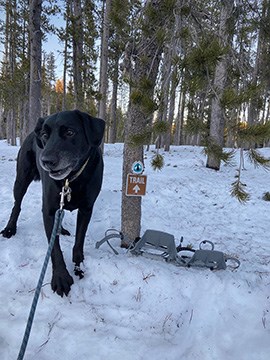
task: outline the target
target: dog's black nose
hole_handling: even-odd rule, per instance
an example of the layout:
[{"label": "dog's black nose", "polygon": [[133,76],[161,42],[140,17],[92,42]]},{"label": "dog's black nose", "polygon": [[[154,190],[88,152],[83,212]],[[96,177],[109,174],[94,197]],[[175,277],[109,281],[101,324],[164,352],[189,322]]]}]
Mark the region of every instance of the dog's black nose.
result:
[{"label": "dog's black nose", "polygon": [[42,155],[41,157],[41,161],[44,167],[45,168],[49,170],[54,170],[56,167],[58,163],[58,160],[56,156],[52,154],[53,155]]}]

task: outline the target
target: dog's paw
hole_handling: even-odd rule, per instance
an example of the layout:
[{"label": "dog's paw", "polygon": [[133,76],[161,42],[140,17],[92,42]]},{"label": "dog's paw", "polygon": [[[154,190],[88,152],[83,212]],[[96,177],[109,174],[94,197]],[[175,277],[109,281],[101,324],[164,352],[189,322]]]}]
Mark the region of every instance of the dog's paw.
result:
[{"label": "dog's paw", "polygon": [[84,260],[84,256],[83,251],[76,249],[76,248],[74,245],[73,251],[73,255],[72,259],[75,265],[75,267],[80,267],[80,265]]},{"label": "dog's paw", "polygon": [[53,271],[53,274],[51,284],[52,290],[62,297],[65,295],[67,296],[70,290],[73,283],[74,283],[73,279],[67,270],[65,269],[57,270],[57,269]]},{"label": "dog's paw", "polygon": [[61,226],[61,234],[65,236],[70,236],[71,235],[69,231]]},{"label": "dog's paw", "polygon": [[75,266],[74,270],[74,274],[79,277],[79,279],[85,278],[84,277],[84,271],[79,267],[81,266]]},{"label": "dog's paw", "polygon": [[0,235],[1,233],[3,237],[8,238],[9,238],[16,234],[16,227],[8,227],[8,226],[0,232]]}]

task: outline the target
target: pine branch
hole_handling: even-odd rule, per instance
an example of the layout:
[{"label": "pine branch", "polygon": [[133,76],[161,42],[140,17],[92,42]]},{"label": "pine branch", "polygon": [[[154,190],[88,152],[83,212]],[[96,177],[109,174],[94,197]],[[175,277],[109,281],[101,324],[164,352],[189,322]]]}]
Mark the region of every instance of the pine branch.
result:
[{"label": "pine branch", "polygon": [[221,161],[222,161],[227,165],[233,165],[233,159],[235,154],[235,150],[228,151],[224,151],[222,147],[218,145],[213,141],[210,139],[208,139],[206,144],[203,150],[203,152],[207,157],[209,154],[213,154],[215,157]]},{"label": "pine branch", "polygon": [[151,139],[151,133],[152,133],[150,129],[146,129],[143,133],[139,134],[130,135],[129,138],[129,142],[130,146],[137,147],[137,146],[141,146],[147,144],[149,144]]},{"label": "pine branch", "polygon": [[260,152],[254,149],[250,149],[247,153],[248,158],[251,163],[255,166],[255,168],[262,166],[264,169],[269,170],[270,170],[270,159],[265,157],[259,153]]},{"label": "pine branch", "polygon": [[158,153],[154,155],[151,161],[151,166],[152,166],[154,170],[161,170],[164,166],[165,162],[164,161],[164,157]]},{"label": "pine branch", "polygon": [[250,195],[244,190],[244,188],[246,185],[241,182],[240,179],[240,175],[238,175],[238,179],[234,182],[230,185],[232,185],[231,192],[231,196],[236,197],[240,203],[245,203],[250,199]]},{"label": "pine branch", "polygon": [[241,182],[241,174],[242,170],[244,167],[244,161],[243,150],[241,147],[240,152],[240,157],[239,166],[237,170],[237,174],[236,176],[237,180],[230,185],[232,185],[231,192],[231,196],[236,197],[240,203],[245,203],[250,199],[250,195],[244,190],[245,184]]},{"label": "pine branch", "polygon": [[189,118],[185,127],[185,131],[189,134],[191,135],[204,134],[207,132],[207,124],[205,123],[201,120],[197,118]]},{"label": "pine branch", "polygon": [[154,123],[152,128],[155,133],[159,135],[162,134],[166,133],[169,129],[169,127],[170,127],[168,122],[162,121],[158,121]]},{"label": "pine branch", "polygon": [[241,143],[246,142],[254,142],[256,143],[266,141],[270,139],[270,121],[268,121],[264,124],[260,124],[248,125],[244,128],[243,127],[238,129],[238,137]]}]

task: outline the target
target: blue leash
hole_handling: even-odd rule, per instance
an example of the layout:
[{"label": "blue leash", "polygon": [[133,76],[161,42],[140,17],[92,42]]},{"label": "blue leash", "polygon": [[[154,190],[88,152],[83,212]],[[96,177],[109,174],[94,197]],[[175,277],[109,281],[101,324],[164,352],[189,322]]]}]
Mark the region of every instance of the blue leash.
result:
[{"label": "blue leash", "polygon": [[37,304],[45,274],[54,244],[56,236],[60,233],[61,225],[64,215],[64,210],[58,209],[55,214],[54,224],[49,244],[47,252],[44,261],[43,265],[38,282],[35,292],[30,311],[22,343],[19,354],[17,360],[23,360],[26,348],[29,338],[34,317]]}]

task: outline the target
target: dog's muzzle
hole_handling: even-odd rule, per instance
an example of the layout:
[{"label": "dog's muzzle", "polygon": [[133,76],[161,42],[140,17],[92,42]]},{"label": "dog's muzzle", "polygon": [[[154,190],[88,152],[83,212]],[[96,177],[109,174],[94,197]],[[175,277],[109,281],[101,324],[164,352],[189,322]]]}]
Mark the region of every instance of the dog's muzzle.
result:
[{"label": "dog's muzzle", "polygon": [[61,180],[65,178],[69,175],[73,168],[73,166],[63,159],[63,160],[59,161],[59,159],[55,156],[51,156],[41,155],[39,161],[41,166],[45,171],[49,172],[49,176],[54,179],[57,180]]}]

